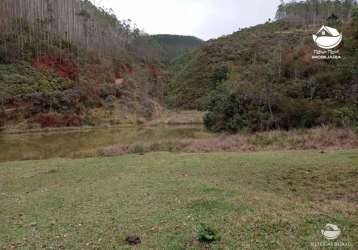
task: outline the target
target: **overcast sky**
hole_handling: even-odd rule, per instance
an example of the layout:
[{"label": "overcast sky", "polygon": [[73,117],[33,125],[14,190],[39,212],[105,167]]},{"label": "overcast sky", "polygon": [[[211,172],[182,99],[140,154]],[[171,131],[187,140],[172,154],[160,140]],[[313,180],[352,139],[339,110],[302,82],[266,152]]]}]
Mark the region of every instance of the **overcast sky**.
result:
[{"label": "overcast sky", "polygon": [[233,33],[240,28],[246,27],[262,23],[275,16],[276,9],[279,4],[280,0],[94,0],[99,4],[108,8],[112,8],[120,20],[127,19],[131,19],[141,29],[150,34],[168,34],[193,35],[206,40]]}]

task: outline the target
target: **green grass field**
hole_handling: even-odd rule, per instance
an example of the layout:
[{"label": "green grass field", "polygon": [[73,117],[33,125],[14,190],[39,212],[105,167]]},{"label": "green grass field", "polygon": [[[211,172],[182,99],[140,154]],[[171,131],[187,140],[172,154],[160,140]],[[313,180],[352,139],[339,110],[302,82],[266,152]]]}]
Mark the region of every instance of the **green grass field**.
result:
[{"label": "green grass field", "polygon": [[[358,150],[325,152],[315,151],[280,151],[276,152],[189,154],[157,153],[107,158],[96,158],[76,160],[58,159],[4,163],[0,163],[0,249],[130,249],[125,241],[126,235],[139,235],[142,243],[135,248],[140,249],[310,249],[315,242],[330,242],[321,235],[321,230],[328,222],[338,225],[343,232],[336,242],[348,243],[351,249],[358,247]],[[210,244],[199,243],[197,233],[203,223],[217,231],[221,239]]]}]

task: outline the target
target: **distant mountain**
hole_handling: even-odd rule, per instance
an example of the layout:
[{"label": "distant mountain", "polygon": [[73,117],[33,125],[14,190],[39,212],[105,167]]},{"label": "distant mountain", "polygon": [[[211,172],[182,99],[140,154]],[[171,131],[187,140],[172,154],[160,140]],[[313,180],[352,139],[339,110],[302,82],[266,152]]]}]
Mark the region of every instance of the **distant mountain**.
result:
[{"label": "distant mountain", "polygon": [[152,35],[151,37],[160,45],[161,51],[161,55],[164,61],[170,61],[190,50],[199,46],[204,43],[204,41],[196,37],[192,36],[170,35],[165,34],[163,35]]}]

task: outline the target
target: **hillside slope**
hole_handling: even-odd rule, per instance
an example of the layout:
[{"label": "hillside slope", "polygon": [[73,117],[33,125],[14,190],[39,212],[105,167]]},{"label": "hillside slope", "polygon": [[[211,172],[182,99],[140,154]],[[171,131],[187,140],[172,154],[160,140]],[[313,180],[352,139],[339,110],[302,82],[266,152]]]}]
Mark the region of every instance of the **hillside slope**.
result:
[{"label": "hillside slope", "polygon": [[90,1],[70,0],[66,1],[48,0],[2,0],[0,4],[0,123],[10,124],[25,121],[45,127],[92,125],[102,121],[109,122],[125,122],[130,119],[150,118],[159,111],[162,98],[161,87],[164,80],[161,73],[162,67],[159,63],[159,51],[148,35],[142,34],[128,22],[121,21],[110,11],[93,5]]},{"label": "hillside slope", "polygon": [[344,42],[339,49],[342,60],[312,60],[313,51],[319,49],[313,42],[312,37],[319,29],[319,25],[291,22],[287,16],[281,20],[241,30],[231,35],[214,40],[208,42],[190,54],[177,60],[175,68],[176,73],[169,86],[166,98],[169,105],[175,108],[212,110],[206,120],[209,126],[214,130],[231,130],[236,131],[241,127],[248,127],[256,129],[264,129],[276,127],[285,128],[301,126],[308,127],[337,120],[342,122],[346,119],[350,121],[357,119],[358,91],[358,36],[356,10],[351,12],[354,20],[344,23],[338,21],[332,24],[344,33]]},{"label": "hillside slope", "polygon": [[169,62],[186,52],[191,51],[189,50],[199,47],[202,43],[203,45],[204,41],[198,38],[191,36],[172,35],[168,35],[164,34],[165,35],[154,35],[150,36],[160,45],[161,55],[161,57],[164,61]]}]

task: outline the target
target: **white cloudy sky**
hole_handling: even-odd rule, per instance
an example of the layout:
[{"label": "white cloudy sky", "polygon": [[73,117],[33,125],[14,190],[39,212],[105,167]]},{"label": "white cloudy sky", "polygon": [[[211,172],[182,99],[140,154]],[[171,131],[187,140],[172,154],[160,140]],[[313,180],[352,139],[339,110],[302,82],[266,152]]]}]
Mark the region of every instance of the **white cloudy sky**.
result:
[{"label": "white cloudy sky", "polygon": [[278,0],[94,0],[99,4],[108,8],[112,8],[119,19],[131,19],[141,29],[150,34],[170,34],[193,35],[206,40],[211,38],[215,38],[223,35],[230,34],[240,28],[246,27],[262,23],[275,16],[276,9],[280,1]]}]

